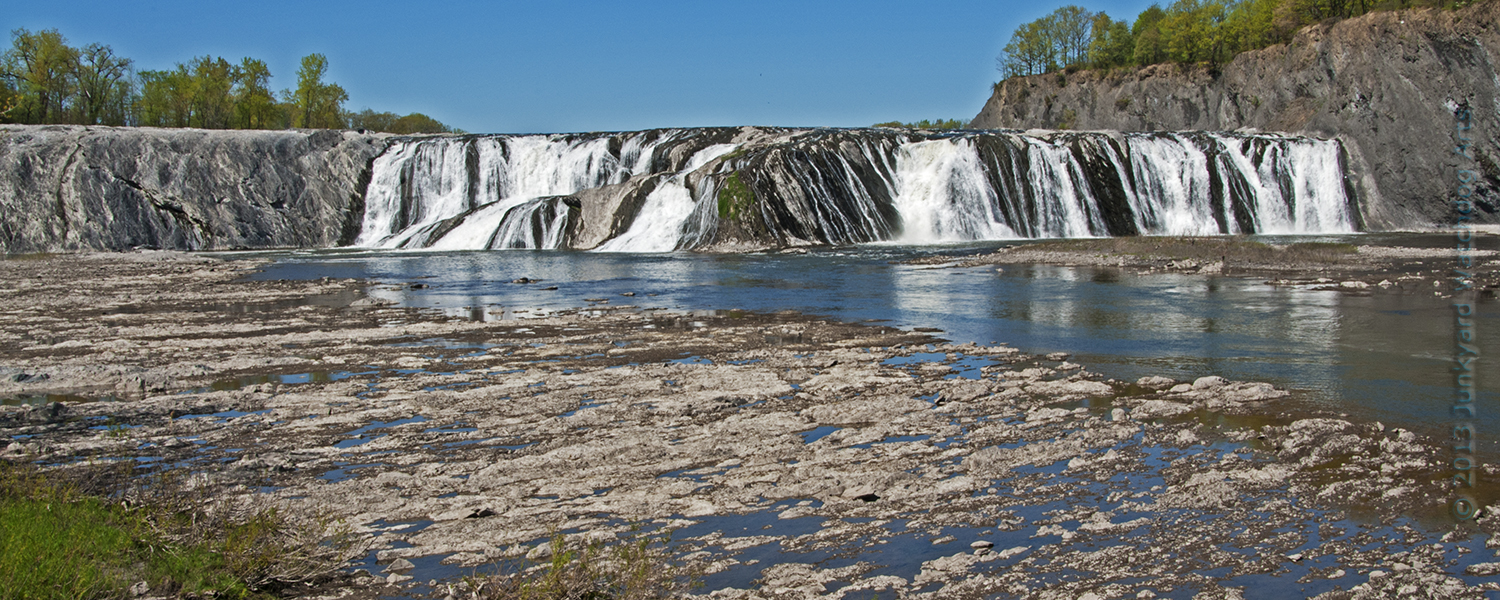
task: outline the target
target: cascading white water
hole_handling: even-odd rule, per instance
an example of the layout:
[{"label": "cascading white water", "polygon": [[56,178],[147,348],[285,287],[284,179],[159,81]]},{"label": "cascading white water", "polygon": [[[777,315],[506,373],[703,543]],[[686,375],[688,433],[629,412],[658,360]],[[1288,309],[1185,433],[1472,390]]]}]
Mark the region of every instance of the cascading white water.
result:
[{"label": "cascading white water", "polygon": [[1354,216],[1344,189],[1338,143],[1288,136],[1217,133],[1163,134],[1058,133],[1039,137],[1012,132],[962,133],[938,137],[875,131],[787,131],[767,145],[714,143],[734,136],[722,130],[664,130],[638,133],[424,138],[399,141],[374,161],[359,246],[379,248],[483,249],[567,247],[570,219],[582,214],[559,197],[648,176],[660,178],[634,214],[613,215],[631,226],[611,233],[594,249],[617,252],[669,252],[714,243],[719,226],[718,192],[732,165],[716,160],[738,149],[760,158],[733,161],[743,181],[755,181],[757,209],[739,218],[777,219],[762,224],[787,243],[844,243],[888,240],[914,244],[1027,237],[1084,237],[1126,233],[1157,235],[1206,235],[1228,233],[1318,233],[1354,231]]},{"label": "cascading white water", "polygon": [[1016,238],[1015,232],[1003,222],[1003,217],[999,214],[996,194],[987,181],[976,149],[967,139],[931,140],[902,145],[897,155],[893,200],[902,218],[902,231],[897,241],[917,244],[975,240]]},{"label": "cascading white water", "polygon": [[1035,138],[1025,137],[1030,167],[1028,183],[1033,186],[1038,200],[1036,223],[1039,237],[1089,237],[1103,234],[1105,229],[1098,213],[1093,207],[1097,204],[1087,184],[1087,176],[1066,146]]},{"label": "cascading white water", "polygon": [[1292,224],[1294,233],[1354,232],[1354,218],[1346,196],[1338,148],[1329,142],[1318,143],[1307,140],[1294,140],[1288,147],[1281,170],[1289,175],[1293,185],[1293,198],[1297,200],[1293,210],[1294,219]]},{"label": "cascading white water", "polygon": [[[1120,172],[1123,180],[1136,182],[1134,186],[1124,185],[1125,193],[1135,217],[1135,224],[1140,232],[1155,235],[1210,235],[1220,233],[1220,228],[1214,216],[1210,188],[1208,159],[1203,150],[1181,136],[1169,134],[1162,136],[1126,136],[1128,165],[1117,165],[1121,169],[1128,168],[1130,173]],[[1238,233],[1233,229],[1224,233]]]},{"label": "cascading white water", "polygon": [[626,232],[602,244],[597,250],[603,252],[668,252],[678,249],[685,232],[684,227],[698,210],[700,201],[686,183],[687,176],[713,160],[731,152],[738,147],[734,144],[716,144],[703,149],[694,154],[684,169],[661,183],[648,195],[642,208],[632,225]]}]

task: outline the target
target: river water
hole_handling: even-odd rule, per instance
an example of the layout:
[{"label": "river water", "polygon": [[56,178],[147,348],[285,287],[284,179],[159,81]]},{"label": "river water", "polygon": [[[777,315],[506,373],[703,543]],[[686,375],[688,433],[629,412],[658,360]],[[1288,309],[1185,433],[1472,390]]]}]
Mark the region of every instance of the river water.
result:
[{"label": "river water", "polygon": [[[256,279],[363,278],[377,284],[371,295],[468,318],[491,320],[533,317],[607,298],[610,304],[691,311],[719,310],[794,311],[846,321],[878,321],[904,328],[931,327],[953,342],[1005,343],[1030,353],[1067,352],[1090,369],[1124,381],[1155,374],[1188,381],[1212,373],[1234,380],[1266,381],[1295,392],[1300,402],[1439,435],[1453,423],[1455,327],[1453,301],[1430,293],[1369,295],[1267,285],[1264,279],[1173,274],[1138,274],[1111,268],[1044,266],[949,268],[901,263],[914,258],[977,253],[1000,245],[992,244],[917,247],[880,245],[820,249],[801,254],[627,254],[554,251],[373,252],[335,251],[284,253]],[[1481,455],[1500,456],[1500,418],[1493,409],[1500,397],[1494,379],[1478,376]],[[1500,346],[1500,304],[1491,299],[1476,305],[1475,324],[1481,355]],[[1401,242],[1447,246],[1447,238],[1402,237]],[[511,283],[523,276],[538,283]]]}]

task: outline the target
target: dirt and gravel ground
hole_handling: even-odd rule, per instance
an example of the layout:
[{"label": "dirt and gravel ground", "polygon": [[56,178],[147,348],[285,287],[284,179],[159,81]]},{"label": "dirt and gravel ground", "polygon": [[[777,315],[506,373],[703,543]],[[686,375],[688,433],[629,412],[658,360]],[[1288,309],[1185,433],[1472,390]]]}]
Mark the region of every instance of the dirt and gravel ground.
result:
[{"label": "dirt and gravel ground", "polygon": [[[459,576],[498,562],[546,556],[545,540],[556,530],[575,540],[613,540],[637,527],[672,531],[677,557],[705,569],[703,595],[718,598],[1088,598],[1388,597],[1481,598],[1500,589],[1500,518],[1486,510],[1477,521],[1456,525],[1445,510],[1455,491],[1443,443],[1388,425],[1323,414],[1269,384],[1226,381],[1206,372],[1193,381],[1106,379],[1062,355],[1030,356],[1005,346],[954,345],[920,332],[832,322],[791,313],[671,312],[595,306],[524,320],[477,322],[379,303],[359,280],[252,282],[241,278],[262,263],[161,252],[11,258],[0,266],[0,457],[54,464],[133,460],[141,471],[181,467],[221,494],[266,495],[296,509],[345,518],[369,551],[337,589],[315,590],[320,595],[465,596]],[[1485,465],[1481,482],[1500,473]]]}]

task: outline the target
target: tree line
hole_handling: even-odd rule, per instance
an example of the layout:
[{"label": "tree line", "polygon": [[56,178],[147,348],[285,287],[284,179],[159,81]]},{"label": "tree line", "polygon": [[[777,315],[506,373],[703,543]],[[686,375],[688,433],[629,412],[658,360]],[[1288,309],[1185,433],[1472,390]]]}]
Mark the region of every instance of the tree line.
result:
[{"label": "tree line", "polygon": [[896,121],[877,123],[871,127],[899,128],[941,130],[946,129],[961,129],[967,126],[967,122],[955,119],[943,120],[945,119],[929,120],[925,119],[917,122],[905,123]]},{"label": "tree line", "polygon": [[1227,62],[1239,53],[1290,41],[1295,31],[1308,24],[1357,16],[1368,12],[1426,6],[1458,9],[1472,0],[1176,0],[1165,9],[1155,4],[1138,14],[1133,22],[1113,19],[1103,12],[1092,12],[1076,5],[1063,6],[1043,18],[1018,26],[997,60],[997,68],[1005,78],[1046,73],[1064,69],[1132,67],[1164,63],[1204,63],[1214,67]]},{"label": "tree line", "polygon": [[421,113],[402,115],[365,109],[357,113],[344,109],[349,96],[341,86],[326,80],[328,61],[321,53],[301,58],[296,87],[275,92],[270,87],[271,72],[263,61],[247,57],[236,63],[221,57],[196,57],[171,69],[135,71],[133,60],[116,55],[110,46],[94,43],[76,49],[55,29],[32,32],[23,28],[12,31],[12,46],[0,55],[0,123],[181,127],[219,129],[345,128],[374,130],[400,134],[461,132]]}]

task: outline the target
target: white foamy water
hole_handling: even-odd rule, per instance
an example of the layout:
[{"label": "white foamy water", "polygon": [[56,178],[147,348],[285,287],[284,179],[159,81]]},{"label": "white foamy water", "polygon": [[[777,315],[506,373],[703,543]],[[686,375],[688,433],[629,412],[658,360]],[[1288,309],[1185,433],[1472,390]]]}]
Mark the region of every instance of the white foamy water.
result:
[{"label": "white foamy water", "polygon": [[[1019,238],[1092,237],[1114,234],[1197,235],[1252,233],[1342,233],[1356,229],[1336,142],[1274,135],[1069,133],[1039,136],[1011,132],[965,133],[934,139],[878,132],[847,131],[834,134],[806,131],[808,141],[774,155],[779,163],[741,163],[742,177],[756,180],[757,209],[744,219],[776,216],[777,239],[830,244],[888,241],[918,244]],[[688,157],[699,135],[722,135],[723,130],[663,130],[637,133],[426,138],[398,142],[374,161],[362,229],[355,245],[376,248],[484,249],[568,247],[569,219],[578,215],[553,198],[646,176],[662,178],[635,215],[615,215],[631,225],[594,249],[609,252],[671,252],[711,243],[718,228],[717,189],[728,172],[697,172],[740,146],[725,143],[702,145]]]}]

